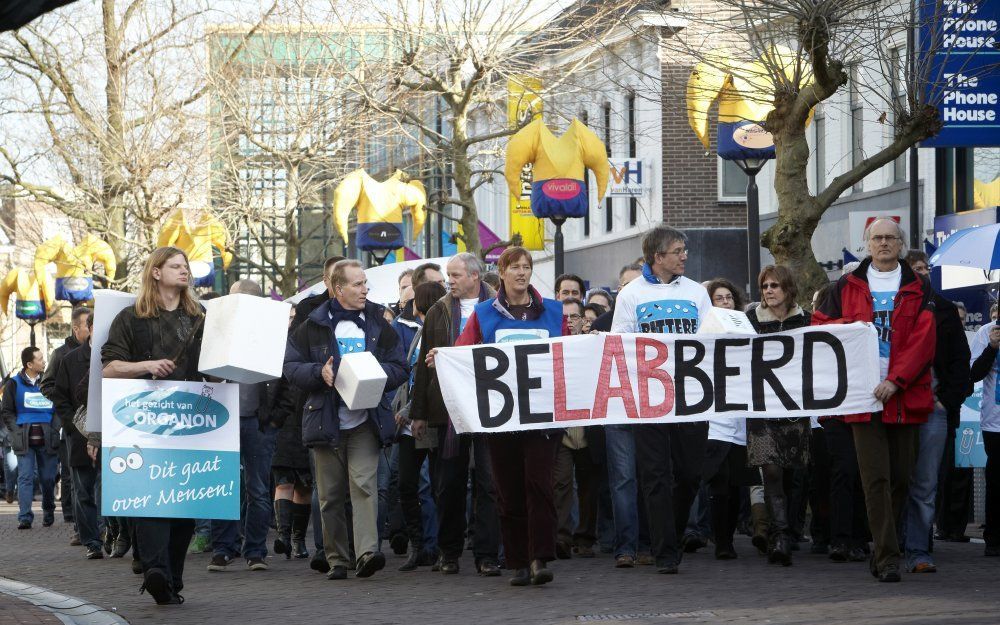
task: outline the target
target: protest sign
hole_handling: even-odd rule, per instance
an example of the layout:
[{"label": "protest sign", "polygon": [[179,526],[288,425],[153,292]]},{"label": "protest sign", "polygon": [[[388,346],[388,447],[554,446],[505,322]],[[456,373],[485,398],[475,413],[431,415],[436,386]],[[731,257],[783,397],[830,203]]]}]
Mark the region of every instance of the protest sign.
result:
[{"label": "protest sign", "polygon": [[102,515],[177,518],[206,518],[236,521],[240,516],[240,477],[238,385],[171,381],[104,379],[102,400],[103,423],[102,446]]},{"label": "protest sign", "polygon": [[89,372],[87,418],[86,423],[88,431],[100,433],[102,424],[101,411],[102,403],[101,398],[103,365],[100,356],[101,349],[107,340],[111,324],[120,311],[132,305],[135,301],[136,295],[108,289],[94,290],[94,315],[91,336],[91,347],[93,356],[90,362]]},{"label": "protest sign", "polygon": [[442,393],[457,432],[499,432],[592,425],[675,422],[724,416],[770,418],[858,414],[882,409],[872,392],[880,380],[876,330],[865,323],[808,328],[761,336],[733,335],[604,334],[441,349],[434,360]]},{"label": "protest sign", "polygon": [[981,411],[983,396],[983,387],[982,382],[977,382],[971,395],[965,399],[960,411],[960,422],[955,441],[955,466],[961,468],[980,468],[985,467],[987,458],[980,425]]}]

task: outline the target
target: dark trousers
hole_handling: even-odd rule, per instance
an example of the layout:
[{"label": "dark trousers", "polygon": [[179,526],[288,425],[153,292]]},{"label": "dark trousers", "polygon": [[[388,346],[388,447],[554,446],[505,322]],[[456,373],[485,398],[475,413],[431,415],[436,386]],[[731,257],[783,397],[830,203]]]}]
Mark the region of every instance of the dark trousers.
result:
[{"label": "dark trousers", "polygon": [[826,436],[822,428],[812,428],[811,433],[809,474],[808,478],[809,506],[811,510],[810,533],[813,544],[820,545],[830,545],[830,476],[831,472],[830,465],[831,461],[826,441]]},{"label": "dark trousers", "polygon": [[102,548],[100,505],[100,470],[99,466],[72,467],[72,475],[74,491],[74,515],[81,543],[88,548],[97,549]]},{"label": "dark trousers", "polygon": [[1000,432],[982,431],[987,460],[985,471],[985,521],[984,540],[988,548],[1000,548]]},{"label": "dark trousers", "polygon": [[64,521],[69,522],[74,520],[74,493],[71,466],[69,464],[69,441],[61,437],[59,446],[60,482],[60,507],[63,515]]},{"label": "dark trousers", "polygon": [[867,542],[867,517],[865,507],[864,494],[861,484],[853,433],[850,425],[839,419],[829,419],[823,421],[823,427],[829,459],[830,475],[829,479],[830,517],[830,545],[850,549],[860,547]]},{"label": "dark trousers", "polygon": [[939,486],[937,490],[936,517],[937,534],[944,537],[964,536],[970,519],[971,503],[973,499],[974,469],[955,467],[955,448],[956,428],[949,428],[939,472]]},{"label": "dark trousers", "polygon": [[652,554],[658,566],[679,562],[679,534],[684,531],[691,507],[700,486],[702,467],[706,451],[708,426],[707,422],[672,424],[642,424],[634,426],[640,486],[645,500]]},{"label": "dark trousers", "polygon": [[151,569],[160,569],[170,579],[173,592],[178,593],[183,587],[183,571],[188,547],[194,532],[195,521],[191,519],[176,519],[135,517],[132,521],[144,577]]},{"label": "dark trousers", "polygon": [[[558,520],[557,538],[559,542],[584,547],[592,547],[597,540],[598,476],[601,466],[593,462],[589,447],[574,450],[560,443],[557,448],[553,478],[553,487]],[[572,514],[575,477],[578,515],[578,522],[574,529],[572,522]]]},{"label": "dark trousers", "polygon": [[717,551],[726,548],[732,548],[740,507],[740,486],[744,483],[743,477],[747,471],[746,467],[747,461],[746,447],[725,441],[708,440],[706,452],[706,466],[712,466],[711,475],[705,475],[710,495],[711,526]]},{"label": "dark trousers", "polygon": [[898,565],[900,557],[899,540],[897,531],[908,492],[909,481],[915,461],[919,436],[919,425],[887,425],[882,422],[880,413],[875,413],[870,422],[852,423],[852,428],[860,473],[875,551],[875,563],[880,573],[888,564]]},{"label": "dark trousers", "polygon": [[487,439],[496,488],[498,509],[506,564],[507,569],[520,569],[529,567],[530,562],[537,559],[545,562],[555,559],[555,541],[557,522],[552,479],[559,434],[548,434],[543,431],[524,431],[520,432],[490,434]]},{"label": "dark trousers", "polygon": [[422,509],[419,494],[419,489],[421,468],[427,456],[432,456],[430,464],[432,470],[430,483],[434,482],[433,461],[432,450],[424,448],[417,449],[415,439],[411,436],[399,436],[398,445],[398,487],[399,499],[403,522],[412,550],[416,552],[422,549],[425,544],[423,529]]},{"label": "dark trousers", "polygon": [[447,560],[457,560],[463,553],[467,520],[466,509],[469,475],[470,452],[474,453],[476,470],[474,491],[475,522],[473,530],[473,551],[476,562],[498,559],[500,532],[497,520],[496,503],[486,435],[452,434],[456,440],[448,440],[448,427],[439,427],[438,431],[439,441],[435,472],[435,487],[439,521],[438,542],[442,557]]}]

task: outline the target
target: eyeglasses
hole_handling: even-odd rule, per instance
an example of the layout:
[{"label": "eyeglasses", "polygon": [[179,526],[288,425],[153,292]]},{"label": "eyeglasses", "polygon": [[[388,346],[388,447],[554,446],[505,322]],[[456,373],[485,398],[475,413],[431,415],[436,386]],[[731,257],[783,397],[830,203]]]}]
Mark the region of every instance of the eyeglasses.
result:
[{"label": "eyeglasses", "polygon": [[573,313],[573,314],[566,315],[568,320],[573,321],[577,321],[583,318],[580,314]]},{"label": "eyeglasses", "polygon": [[713,296],[713,300],[715,301],[728,302],[735,301],[734,296],[730,294],[728,295],[723,295],[721,294]]},{"label": "eyeglasses", "polygon": [[670,251],[662,251],[656,253],[658,254],[679,256],[687,256],[689,252],[687,248],[682,248],[682,249]]},{"label": "eyeglasses", "polygon": [[760,285],[762,290],[776,290],[781,288],[781,284],[776,282],[767,282]]},{"label": "eyeglasses", "polygon": [[900,239],[900,237],[893,235],[874,235],[870,237],[870,240],[874,241],[877,243],[889,243]]}]

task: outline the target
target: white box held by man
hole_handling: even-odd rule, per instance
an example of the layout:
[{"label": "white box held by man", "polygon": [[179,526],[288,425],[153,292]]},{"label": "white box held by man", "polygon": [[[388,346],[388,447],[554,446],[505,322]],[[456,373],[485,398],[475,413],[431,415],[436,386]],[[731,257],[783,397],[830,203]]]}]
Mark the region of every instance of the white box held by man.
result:
[{"label": "white box held by man", "polygon": [[204,302],[206,314],[199,367],[201,373],[232,381],[250,384],[281,377],[287,336],[290,307],[288,303],[245,294],[233,294]]},{"label": "white box held by man", "polygon": [[357,352],[350,354],[346,354],[341,358],[334,383],[335,388],[344,402],[350,410],[367,409],[376,407],[381,400],[387,380],[387,376],[384,370],[373,355],[369,352]]},{"label": "white box held by man", "polygon": [[697,334],[757,334],[745,312],[714,307],[709,312],[705,321],[699,328]]}]

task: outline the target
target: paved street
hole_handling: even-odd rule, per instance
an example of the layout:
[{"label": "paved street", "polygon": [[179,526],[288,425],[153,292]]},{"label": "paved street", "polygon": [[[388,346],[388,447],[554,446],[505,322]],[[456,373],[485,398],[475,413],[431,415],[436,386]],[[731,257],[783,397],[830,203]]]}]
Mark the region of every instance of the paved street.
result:
[{"label": "paved street", "polygon": [[473,574],[471,557],[464,559],[462,573],[448,578],[427,570],[403,574],[394,570],[403,560],[390,554],[387,569],[368,580],[329,581],[308,569],[306,561],[269,558],[269,571],[250,573],[239,563],[226,573],[207,573],[208,554],[189,556],[183,607],[156,607],[147,595],[138,595],[139,579],[130,572],[127,560],[84,561],[82,548],[68,546],[71,528],[60,520],[54,527],[17,531],[14,507],[0,504],[0,576],[38,585],[113,609],[134,624],[178,624],[313,623],[330,622],[374,625],[400,623],[525,623],[555,625],[594,621],[634,623],[744,623],[997,623],[1000,619],[1000,560],[982,557],[982,544],[937,544],[936,555],[941,572],[931,575],[905,575],[902,584],[877,584],[867,572],[866,564],[832,564],[827,558],[798,552],[794,567],[783,569],[765,565],[743,536],[737,542],[740,560],[718,563],[707,550],[685,558],[680,576],[659,576],[649,567],[614,570],[610,556],[553,563],[556,581],[547,587],[510,588],[506,579],[480,579]]}]

